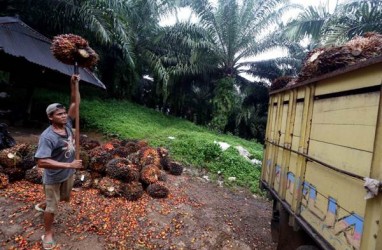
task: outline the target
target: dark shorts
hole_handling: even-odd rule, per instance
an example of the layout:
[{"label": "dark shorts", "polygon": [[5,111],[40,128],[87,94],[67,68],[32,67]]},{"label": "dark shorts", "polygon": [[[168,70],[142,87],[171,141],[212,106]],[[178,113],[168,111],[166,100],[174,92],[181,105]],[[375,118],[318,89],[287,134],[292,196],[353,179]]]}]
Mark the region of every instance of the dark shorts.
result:
[{"label": "dark shorts", "polygon": [[48,185],[44,185],[44,189],[46,197],[46,207],[45,211],[51,213],[56,213],[59,201],[68,201],[70,200],[70,196],[74,181],[74,174],[73,174],[65,181],[61,183],[57,184]]}]

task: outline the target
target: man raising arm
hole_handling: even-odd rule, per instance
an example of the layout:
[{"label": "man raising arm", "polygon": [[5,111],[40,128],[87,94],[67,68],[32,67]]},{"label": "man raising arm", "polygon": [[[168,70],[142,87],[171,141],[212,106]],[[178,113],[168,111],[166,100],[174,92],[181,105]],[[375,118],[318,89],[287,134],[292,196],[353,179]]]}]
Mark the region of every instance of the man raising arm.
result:
[{"label": "man raising arm", "polygon": [[40,137],[37,150],[35,156],[37,160],[38,167],[43,168],[43,185],[46,199],[44,203],[35,205],[36,209],[44,212],[44,223],[45,233],[42,237],[43,249],[50,249],[54,248],[55,244],[53,237],[53,227],[54,216],[57,211],[59,201],[69,201],[71,192],[73,185],[75,169],[82,169],[82,160],[75,160],[75,150],[80,150],[75,148],[74,135],[72,129],[73,121],[76,115],[76,105],[79,105],[80,97],[76,104],[76,95],[80,95],[76,92],[75,83],[80,80],[78,75],[72,75],[70,85],[71,93],[70,104],[68,112],[64,106],[58,103],[51,104],[47,107],[46,112],[51,125],[43,131]]}]

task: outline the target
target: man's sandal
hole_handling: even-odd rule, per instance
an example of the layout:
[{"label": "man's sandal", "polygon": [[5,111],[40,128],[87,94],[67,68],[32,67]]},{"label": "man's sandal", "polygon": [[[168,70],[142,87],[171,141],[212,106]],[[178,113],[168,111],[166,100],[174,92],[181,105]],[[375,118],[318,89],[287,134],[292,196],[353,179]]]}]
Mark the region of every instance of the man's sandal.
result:
[{"label": "man's sandal", "polygon": [[46,211],[39,206],[42,204],[37,204],[34,206],[35,210],[36,210],[40,212],[44,212]]},{"label": "man's sandal", "polygon": [[56,242],[53,240],[49,242],[44,241],[44,239],[45,235],[42,235],[41,237],[43,249],[45,250],[49,250],[53,249],[56,245]]}]

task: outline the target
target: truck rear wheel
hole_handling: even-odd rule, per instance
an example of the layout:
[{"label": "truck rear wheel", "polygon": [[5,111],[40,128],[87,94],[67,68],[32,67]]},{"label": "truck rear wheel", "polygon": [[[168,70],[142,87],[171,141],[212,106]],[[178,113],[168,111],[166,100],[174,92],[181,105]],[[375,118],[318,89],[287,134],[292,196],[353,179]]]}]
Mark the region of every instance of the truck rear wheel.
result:
[{"label": "truck rear wheel", "polygon": [[279,208],[277,207],[279,203],[275,200],[273,200],[273,206],[271,222],[271,231],[272,241],[274,242],[278,242],[280,229],[280,217]]},{"label": "truck rear wheel", "polygon": [[272,240],[278,243],[277,250],[319,250],[312,238],[304,231],[297,227],[293,227],[289,225],[290,218],[294,218],[288,212],[281,204],[278,200],[274,199],[273,207],[273,211],[271,223],[271,228]]}]

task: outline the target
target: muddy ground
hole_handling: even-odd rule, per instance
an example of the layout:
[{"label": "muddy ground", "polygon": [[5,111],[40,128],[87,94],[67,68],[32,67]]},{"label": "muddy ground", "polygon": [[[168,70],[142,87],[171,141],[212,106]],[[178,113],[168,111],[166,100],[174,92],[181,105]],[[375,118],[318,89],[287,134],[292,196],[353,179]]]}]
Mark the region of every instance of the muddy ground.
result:
[{"label": "muddy ground", "polygon": [[[70,203],[62,203],[59,208],[59,212],[55,219],[55,239],[59,245],[54,249],[77,249],[81,250],[114,249],[233,249],[241,250],[260,249],[276,249],[276,245],[271,240],[270,226],[271,206],[270,202],[260,197],[255,197],[247,190],[222,187],[201,177],[204,173],[187,168],[181,176],[168,175],[166,184],[170,191],[169,197],[164,199],[154,199],[146,194],[137,201],[128,201],[123,198],[105,198],[94,189],[79,189],[74,192]],[[41,249],[41,242],[40,238],[43,233],[43,225],[42,214],[34,209],[34,204],[43,200],[42,187],[37,184],[32,184],[26,181],[20,181],[12,184],[6,189],[0,191],[0,249]],[[12,135],[18,143],[36,141],[41,130],[29,131],[24,131],[10,128]],[[92,138],[97,135],[89,133]]]}]

